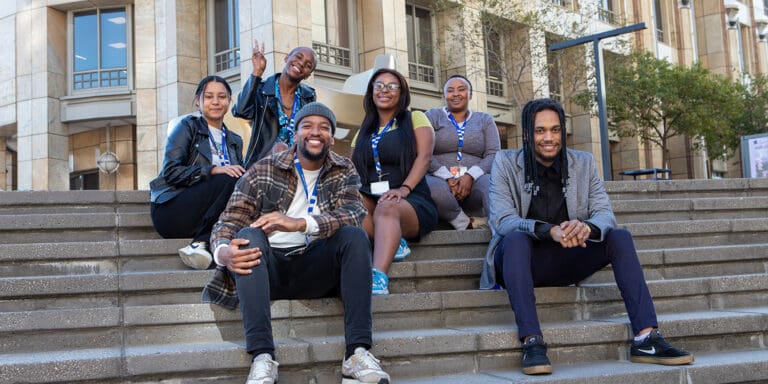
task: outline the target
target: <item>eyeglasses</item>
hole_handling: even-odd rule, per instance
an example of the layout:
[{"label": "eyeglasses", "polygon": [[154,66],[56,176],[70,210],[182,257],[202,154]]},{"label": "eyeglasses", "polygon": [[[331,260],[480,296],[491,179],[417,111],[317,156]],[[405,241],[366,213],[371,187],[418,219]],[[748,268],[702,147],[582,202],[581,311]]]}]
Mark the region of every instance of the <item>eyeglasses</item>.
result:
[{"label": "eyeglasses", "polygon": [[399,84],[395,83],[391,83],[385,84],[381,82],[375,82],[373,85],[373,89],[376,91],[380,92],[386,89],[391,92],[395,92],[400,90],[401,86]]}]

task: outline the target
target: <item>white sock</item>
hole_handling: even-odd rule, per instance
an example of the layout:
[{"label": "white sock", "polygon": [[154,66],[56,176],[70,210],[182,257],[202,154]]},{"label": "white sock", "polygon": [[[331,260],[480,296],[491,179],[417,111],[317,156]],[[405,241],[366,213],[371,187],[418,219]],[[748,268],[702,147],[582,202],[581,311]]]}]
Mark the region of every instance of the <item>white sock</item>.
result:
[{"label": "white sock", "polygon": [[453,219],[449,222],[456,230],[466,230],[469,225],[471,221],[469,217],[462,211],[461,210],[458,216],[457,214],[457,217]]},{"label": "white sock", "polygon": [[644,342],[650,335],[651,332],[648,332],[634,337],[634,342],[639,344],[640,343]]}]

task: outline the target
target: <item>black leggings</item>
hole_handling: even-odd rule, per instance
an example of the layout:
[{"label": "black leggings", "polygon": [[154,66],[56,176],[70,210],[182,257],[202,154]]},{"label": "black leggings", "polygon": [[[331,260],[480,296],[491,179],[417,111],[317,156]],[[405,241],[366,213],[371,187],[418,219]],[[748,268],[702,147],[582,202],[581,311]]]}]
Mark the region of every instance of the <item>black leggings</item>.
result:
[{"label": "black leggings", "polygon": [[151,217],[155,230],[164,238],[192,238],[194,242],[202,241],[209,242],[212,228],[225,208],[231,194],[238,179],[222,174],[211,176],[207,181],[201,182],[187,188],[172,199],[160,204],[151,203]]}]

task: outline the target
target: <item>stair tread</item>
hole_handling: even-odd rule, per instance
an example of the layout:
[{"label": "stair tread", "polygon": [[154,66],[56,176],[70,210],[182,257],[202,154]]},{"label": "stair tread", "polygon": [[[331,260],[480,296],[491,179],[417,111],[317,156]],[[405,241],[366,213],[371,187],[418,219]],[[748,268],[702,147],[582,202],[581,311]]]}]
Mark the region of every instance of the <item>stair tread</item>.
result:
[{"label": "stair tread", "polygon": [[604,361],[566,365],[554,365],[552,375],[532,376],[524,375],[519,369],[499,370],[492,370],[474,373],[429,377],[398,379],[397,383],[406,384],[503,384],[523,382],[536,382],[558,384],[590,383],[599,384],[604,383],[643,384],[652,383],[681,384],[696,383],[700,381],[714,383],[768,380],[768,349],[712,353],[696,353],[694,364],[681,366],[668,366],[648,364],[636,364],[625,361]]}]

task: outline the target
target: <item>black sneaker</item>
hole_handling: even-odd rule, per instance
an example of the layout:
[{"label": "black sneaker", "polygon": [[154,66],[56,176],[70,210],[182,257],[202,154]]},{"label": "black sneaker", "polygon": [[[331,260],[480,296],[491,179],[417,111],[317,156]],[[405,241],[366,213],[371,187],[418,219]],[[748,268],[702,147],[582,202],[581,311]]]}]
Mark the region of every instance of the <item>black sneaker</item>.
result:
[{"label": "black sneaker", "polygon": [[694,357],[688,352],[684,350],[672,347],[663,337],[661,333],[658,329],[654,329],[646,339],[641,343],[632,342],[630,353],[630,361],[636,363],[649,363],[667,365],[678,365],[689,364],[694,361]]},{"label": "black sneaker", "polygon": [[541,336],[536,335],[528,338],[524,343],[522,347],[522,369],[523,373],[529,375],[548,374],[552,374],[552,368],[549,360],[546,354],[547,350],[547,346],[544,342]]}]

